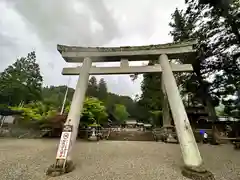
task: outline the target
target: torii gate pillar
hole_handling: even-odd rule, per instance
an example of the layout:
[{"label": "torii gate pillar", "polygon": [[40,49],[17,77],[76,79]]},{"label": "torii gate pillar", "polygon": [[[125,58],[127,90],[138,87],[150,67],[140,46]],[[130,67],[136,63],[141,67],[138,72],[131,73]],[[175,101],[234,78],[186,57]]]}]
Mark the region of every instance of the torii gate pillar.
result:
[{"label": "torii gate pillar", "polygon": [[163,76],[161,78],[161,83],[162,99],[162,115],[163,127],[166,127],[171,125],[171,120],[172,120],[171,118],[169,105],[166,91],[164,83]]},{"label": "torii gate pillar", "polygon": [[64,125],[68,125],[72,126],[73,130],[72,129],[71,141],[68,152],[67,159],[70,160],[71,160],[70,154],[71,154],[72,147],[75,143],[78,133],[78,131],[80,120],[81,113],[83,108],[83,104],[85,99],[85,94],[88,86],[89,74],[90,69],[92,65],[92,60],[89,58],[85,58],[83,62],[82,68],[80,73],[79,76],[76,87],[73,97],[68,115],[67,120]]},{"label": "torii gate pillar", "polygon": [[193,179],[198,179],[203,180],[214,179],[213,174],[205,169],[202,165],[203,162],[192,130],[191,126],[180,95],[176,82],[169,63],[167,55],[163,54],[159,56],[159,62],[162,68],[162,78],[165,89],[166,87],[166,92],[173,118],[177,132],[178,137],[185,166],[183,167],[182,174],[187,177]]},{"label": "torii gate pillar", "polygon": [[71,104],[67,119],[64,125],[64,128],[61,137],[61,141],[65,141],[60,144],[64,144],[65,145],[64,149],[61,145],[58,147],[57,158],[56,156],[57,161],[55,165],[50,166],[47,171],[47,175],[56,176],[60,175],[61,174],[71,172],[75,167],[71,158],[71,152],[74,145],[75,144],[78,133],[78,129],[80,121],[81,112],[82,112],[85,95],[88,86],[89,72],[92,65],[92,60],[89,58],[84,58],[84,59],[77,83],[76,87]]}]

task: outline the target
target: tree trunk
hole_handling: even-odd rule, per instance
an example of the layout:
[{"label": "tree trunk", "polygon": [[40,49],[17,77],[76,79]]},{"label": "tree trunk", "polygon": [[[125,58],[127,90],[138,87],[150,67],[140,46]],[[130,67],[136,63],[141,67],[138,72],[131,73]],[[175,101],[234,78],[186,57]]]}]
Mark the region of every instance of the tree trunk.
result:
[{"label": "tree trunk", "polygon": [[223,11],[223,17],[225,17],[227,22],[230,26],[232,31],[236,37],[237,41],[237,44],[240,44],[240,40],[239,25],[237,23],[237,18],[231,14],[230,14],[228,9],[225,9],[224,13]]},{"label": "tree trunk", "polygon": [[[215,109],[211,102],[210,97],[204,97],[206,98],[205,100],[206,106],[205,106],[207,110],[209,119],[211,120],[212,124],[212,139],[211,144],[216,145],[218,144],[218,133],[217,128],[215,122],[218,120]],[[208,94],[207,96],[209,96]]]},{"label": "tree trunk", "polygon": [[208,86],[205,83],[201,74],[200,69],[200,63],[197,59],[194,64],[193,62],[193,68],[195,73],[196,73],[198,81],[200,85],[200,91],[201,89],[200,97],[205,108],[208,114],[208,116],[212,123],[212,140],[211,144],[218,144],[217,141],[216,132],[217,134],[217,129],[215,123],[218,119],[216,113],[214,105],[213,107],[212,99],[210,95],[208,90]]}]

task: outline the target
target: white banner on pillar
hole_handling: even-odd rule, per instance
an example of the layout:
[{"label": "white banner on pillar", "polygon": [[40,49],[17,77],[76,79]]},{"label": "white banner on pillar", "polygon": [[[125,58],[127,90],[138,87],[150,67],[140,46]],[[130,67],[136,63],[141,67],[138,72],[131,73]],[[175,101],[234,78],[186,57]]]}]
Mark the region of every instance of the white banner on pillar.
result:
[{"label": "white banner on pillar", "polygon": [[71,132],[62,132],[62,133],[58,149],[56,159],[66,159],[67,157],[68,152],[70,144],[71,138]]}]

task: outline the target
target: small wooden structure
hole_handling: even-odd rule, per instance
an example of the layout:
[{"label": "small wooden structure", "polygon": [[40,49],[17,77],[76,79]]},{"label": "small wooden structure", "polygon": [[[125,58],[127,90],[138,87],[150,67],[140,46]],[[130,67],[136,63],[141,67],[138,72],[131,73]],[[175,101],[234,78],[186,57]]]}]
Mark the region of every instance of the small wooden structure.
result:
[{"label": "small wooden structure", "polygon": [[14,124],[15,122],[16,115],[20,115],[24,112],[22,111],[11,110],[10,108],[0,108],[0,128],[1,128],[6,125],[10,124]]},{"label": "small wooden structure", "polygon": [[61,115],[59,114],[46,120],[41,127],[40,127],[43,132],[45,132],[43,136],[46,137],[60,137],[63,129],[64,124],[67,118],[67,115],[65,114]]},{"label": "small wooden structure", "polygon": [[138,123],[137,122],[136,120],[126,120],[125,123],[125,127],[130,128],[136,128]]}]

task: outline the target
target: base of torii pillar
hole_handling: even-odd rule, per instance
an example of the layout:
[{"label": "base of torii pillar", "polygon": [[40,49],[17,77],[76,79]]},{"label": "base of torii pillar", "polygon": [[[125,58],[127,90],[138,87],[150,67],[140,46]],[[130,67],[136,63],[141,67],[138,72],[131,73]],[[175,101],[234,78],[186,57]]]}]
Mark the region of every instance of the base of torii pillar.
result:
[{"label": "base of torii pillar", "polygon": [[181,149],[184,165],[182,172],[183,176],[195,180],[213,180],[215,179],[212,173],[208,171],[203,167],[203,163],[196,141],[186,112],[176,82],[170,65],[168,59],[167,55],[163,54],[159,58],[159,62],[162,68],[162,79],[166,92],[167,97],[172,114],[179,142]]},{"label": "base of torii pillar", "polygon": [[83,105],[87,88],[89,76],[89,72],[92,65],[92,60],[89,58],[85,58],[83,62],[82,68],[77,83],[75,91],[73,96],[72,101],[66,122],[65,122],[58,149],[56,159],[56,163],[50,166],[47,170],[46,175],[54,177],[59,176],[63,174],[68,173],[74,170],[75,169],[75,165],[71,159],[71,155],[73,147],[75,144],[78,132],[78,129],[80,121],[81,112],[83,108]]},{"label": "base of torii pillar", "polygon": [[190,179],[195,180],[215,180],[214,176],[211,172],[207,170],[203,167],[194,167],[184,166],[182,169],[182,175]]}]

